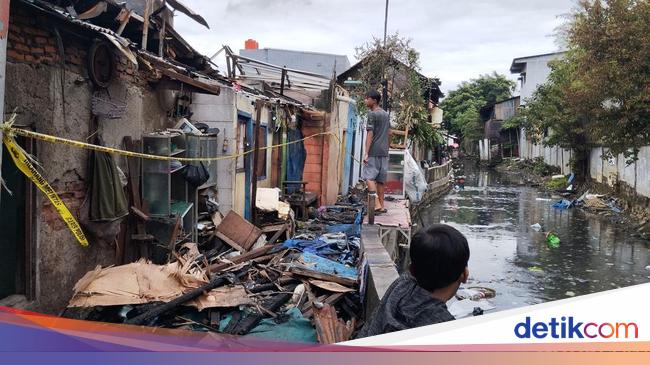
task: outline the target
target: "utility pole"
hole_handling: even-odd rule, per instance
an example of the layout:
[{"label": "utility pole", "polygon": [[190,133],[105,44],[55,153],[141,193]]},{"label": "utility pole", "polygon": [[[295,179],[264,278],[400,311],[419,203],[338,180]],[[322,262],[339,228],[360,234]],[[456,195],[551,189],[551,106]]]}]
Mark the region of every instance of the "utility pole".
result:
[{"label": "utility pole", "polygon": [[[5,93],[6,69],[6,52],[9,22],[10,0],[0,0],[0,118],[2,118],[2,122],[4,122],[4,97]],[[2,147],[0,147],[0,179],[1,181],[2,155]],[[0,128],[0,145],[2,142],[3,136],[3,132]],[[4,187],[0,186],[0,193],[3,188]]]},{"label": "utility pole", "polygon": [[[384,80],[382,80],[382,107],[386,112],[388,108],[388,83],[386,79],[388,75],[384,74]],[[384,48],[386,48],[387,38],[387,28],[388,14],[389,0],[386,0],[385,10],[384,33]]]},{"label": "utility pole", "polygon": [[389,0],[386,0],[385,10],[385,14],[384,31],[384,46],[386,46],[387,38],[387,28],[388,12]]}]

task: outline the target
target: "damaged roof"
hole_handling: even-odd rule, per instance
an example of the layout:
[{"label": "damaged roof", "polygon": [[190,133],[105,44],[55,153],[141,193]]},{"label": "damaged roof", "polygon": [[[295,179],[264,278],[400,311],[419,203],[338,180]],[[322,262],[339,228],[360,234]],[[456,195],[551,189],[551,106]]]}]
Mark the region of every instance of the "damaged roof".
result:
[{"label": "damaged roof", "polygon": [[[207,83],[201,79],[211,79],[218,74],[218,70],[211,65],[209,59],[196,51],[169,25],[165,26],[164,43],[167,47],[162,57],[151,52],[152,47],[158,48],[158,40],[154,39],[153,31],[149,28],[150,40],[154,40],[153,44],[148,41],[146,47],[139,46],[144,19],[127,7],[126,3],[118,3],[114,1],[77,1],[74,6],[63,8],[50,1],[36,0],[16,0],[19,2],[41,13],[77,27],[82,28],[106,39],[123,55],[132,63],[137,64],[139,60],[144,61],[146,66],[157,71],[160,76],[179,81],[212,94],[219,94],[219,86]],[[158,23],[162,23],[166,4],[151,14],[149,27],[157,31],[161,29]],[[127,16],[123,26],[118,19],[126,10]],[[154,33],[158,37],[158,31]]]}]

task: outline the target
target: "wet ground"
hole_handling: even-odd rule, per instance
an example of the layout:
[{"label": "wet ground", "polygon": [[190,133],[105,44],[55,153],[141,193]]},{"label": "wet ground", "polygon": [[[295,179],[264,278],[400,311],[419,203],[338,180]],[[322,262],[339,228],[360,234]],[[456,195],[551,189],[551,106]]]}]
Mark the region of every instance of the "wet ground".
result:
[{"label": "wet ground", "polygon": [[[650,263],[650,241],[633,237],[625,225],[615,224],[600,215],[587,213],[579,209],[559,210],[551,207],[553,200],[550,195],[526,186],[508,176],[492,171],[465,171],[466,177],[465,191],[453,192],[422,209],[417,223],[422,226],[440,222],[454,226],[468,237],[471,253],[469,265],[471,278],[467,286],[483,286],[497,290],[497,296],[491,301],[501,310],[534,304],[650,282],[650,271],[645,269]],[[555,231],[562,241],[558,248],[549,248],[543,231]],[[530,226],[538,222],[542,227],[542,232],[537,232]]]}]

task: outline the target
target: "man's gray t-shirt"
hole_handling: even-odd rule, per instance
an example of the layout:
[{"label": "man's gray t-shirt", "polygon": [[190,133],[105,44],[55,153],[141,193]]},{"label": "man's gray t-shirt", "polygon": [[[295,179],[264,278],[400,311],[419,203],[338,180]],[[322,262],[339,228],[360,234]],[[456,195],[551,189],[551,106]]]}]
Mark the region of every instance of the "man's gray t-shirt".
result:
[{"label": "man's gray t-shirt", "polygon": [[373,137],[368,155],[370,157],[389,157],[389,133],[390,127],[389,116],[387,112],[380,108],[368,113],[368,118],[367,131],[373,131]]}]

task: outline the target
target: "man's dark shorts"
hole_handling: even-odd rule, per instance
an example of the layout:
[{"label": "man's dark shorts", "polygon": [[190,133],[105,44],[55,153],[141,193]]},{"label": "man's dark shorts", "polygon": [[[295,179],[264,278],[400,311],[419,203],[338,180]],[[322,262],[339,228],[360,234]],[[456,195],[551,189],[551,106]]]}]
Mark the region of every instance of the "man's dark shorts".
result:
[{"label": "man's dark shorts", "polygon": [[376,181],[378,183],[383,184],[386,182],[388,169],[388,165],[389,157],[383,157],[369,156],[368,159],[368,163],[363,167],[363,171],[362,176],[364,180]]}]

